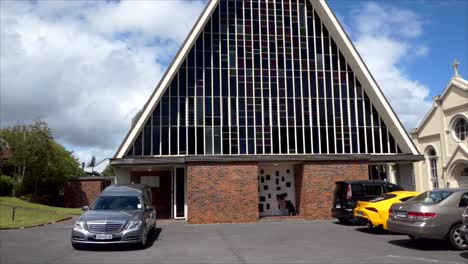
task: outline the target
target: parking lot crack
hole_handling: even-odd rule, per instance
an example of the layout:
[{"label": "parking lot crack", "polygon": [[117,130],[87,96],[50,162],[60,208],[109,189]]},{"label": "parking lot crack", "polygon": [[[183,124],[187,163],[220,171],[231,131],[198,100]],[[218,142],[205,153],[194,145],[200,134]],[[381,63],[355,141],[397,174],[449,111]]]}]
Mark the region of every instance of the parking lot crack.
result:
[{"label": "parking lot crack", "polygon": [[240,261],[238,262],[244,264],[248,262],[243,258],[238,249],[235,248],[229,241],[226,237],[226,236],[221,230],[217,228],[216,231],[216,232],[227,247],[237,259]]}]

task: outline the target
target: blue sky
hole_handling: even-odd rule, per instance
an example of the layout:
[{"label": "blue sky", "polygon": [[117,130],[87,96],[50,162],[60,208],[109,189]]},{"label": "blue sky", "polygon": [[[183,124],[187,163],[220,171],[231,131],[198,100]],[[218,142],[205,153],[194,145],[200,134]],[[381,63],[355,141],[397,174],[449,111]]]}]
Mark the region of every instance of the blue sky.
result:
[{"label": "blue sky", "polygon": [[464,0],[378,0],[371,1],[350,0],[329,0],[329,4],[341,21],[352,31],[354,29],[348,27],[352,16],[350,11],[359,7],[359,4],[370,2],[374,2],[380,5],[389,5],[413,11],[420,19],[422,23],[422,34],[415,42],[426,45],[428,49],[426,56],[421,56],[416,59],[412,58],[404,59],[399,62],[410,78],[418,81],[430,88],[430,97],[439,95],[445,87],[453,73],[452,63],[454,58],[457,58],[461,63],[459,67],[460,74],[466,79],[468,75],[468,1]]},{"label": "blue sky", "polygon": [[[156,86],[167,67],[205,6],[206,0],[134,1],[0,1],[0,127],[28,123],[36,119],[42,119],[48,122],[57,140],[75,153],[83,161],[88,161],[93,154],[100,160],[107,157],[112,157],[130,127],[132,119],[144,104]],[[454,58],[460,59],[460,74],[468,79],[468,39],[468,0],[329,0],[330,7],[337,15],[369,68],[407,130],[416,127],[431,105],[432,97],[439,94],[453,75],[451,64]]]}]

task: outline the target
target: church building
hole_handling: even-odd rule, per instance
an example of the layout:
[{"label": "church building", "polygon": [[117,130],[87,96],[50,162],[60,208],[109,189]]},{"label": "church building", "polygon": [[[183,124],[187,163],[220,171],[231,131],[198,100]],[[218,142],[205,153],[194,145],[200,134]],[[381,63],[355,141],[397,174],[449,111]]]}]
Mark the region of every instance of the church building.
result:
[{"label": "church building", "polygon": [[458,72],[458,63],[456,59],[453,65],[455,71],[454,75],[440,95],[434,98],[432,106],[417,128],[413,129],[411,133],[412,138],[419,151],[426,156],[424,160],[414,164],[415,180],[417,191],[423,191],[441,188],[457,188],[459,187],[468,188],[468,81],[462,78]]},{"label": "church building", "polygon": [[147,183],[152,187],[158,218],[185,219],[190,223],[253,222],[267,216],[285,215],[278,205],[279,197],[294,207],[300,217],[307,219],[330,219],[335,181],[344,180],[384,179],[413,188],[412,170],[413,162],[423,159],[348,36],[325,0],[208,0],[204,10],[162,78],[134,122],[111,162],[116,169],[116,182],[121,183]]}]

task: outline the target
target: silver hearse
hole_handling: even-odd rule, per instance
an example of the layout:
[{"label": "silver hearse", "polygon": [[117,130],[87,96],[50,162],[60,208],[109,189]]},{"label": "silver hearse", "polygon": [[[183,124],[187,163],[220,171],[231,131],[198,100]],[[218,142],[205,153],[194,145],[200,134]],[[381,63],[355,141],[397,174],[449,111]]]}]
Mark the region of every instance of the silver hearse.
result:
[{"label": "silver hearse", "polygon": [[156,212],[153,206],[152,199],[151,190],[149,186],[140,184],[130,184],[128,185],[112,185],[106,188],[96,199],[90,206],[83,206],[84,213],[77,220],[73,227],[71,235],[71,242],[73,247],[77,249],[86,244],[110,244],[131,243],[138,244],[142,247],[146,247],[148,233],[156,227]]}]

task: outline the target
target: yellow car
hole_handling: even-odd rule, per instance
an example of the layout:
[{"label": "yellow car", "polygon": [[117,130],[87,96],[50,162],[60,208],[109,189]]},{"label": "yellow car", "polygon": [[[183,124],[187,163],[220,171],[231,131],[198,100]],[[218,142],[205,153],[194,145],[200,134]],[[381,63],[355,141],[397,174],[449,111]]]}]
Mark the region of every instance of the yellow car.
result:
[{"label": "yellow car", "polygon": [[387,231],[387,222],[389,215],[389,210],[393,203],[397,203],[404,202],[411,198],[420,194],[419,192],[407,191],[396,191],[392,192],[386,193],[381,196],[367,202],[365,201],[358,201],[357,206],[354,210],[354,215],[359,219],[369,223],[369,226],[374,227],[381,227]]}]

